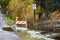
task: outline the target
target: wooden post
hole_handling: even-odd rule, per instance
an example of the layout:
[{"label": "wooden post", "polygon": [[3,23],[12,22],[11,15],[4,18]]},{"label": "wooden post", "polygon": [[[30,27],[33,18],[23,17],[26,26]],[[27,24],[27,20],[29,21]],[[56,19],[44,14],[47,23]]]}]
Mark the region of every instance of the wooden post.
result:
[{"label": "wooden post", "polygon": [[[29,28],[27,26],[27,22],[26,24],[26,28]],[[27,21],[27,20],[26,19],[26,21]]]}]

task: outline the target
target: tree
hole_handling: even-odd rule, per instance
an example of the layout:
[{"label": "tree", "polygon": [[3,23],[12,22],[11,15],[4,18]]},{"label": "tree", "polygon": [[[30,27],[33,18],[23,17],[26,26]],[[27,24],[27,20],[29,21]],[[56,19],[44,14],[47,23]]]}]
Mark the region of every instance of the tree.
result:
[{"label": "tree", "polygon": [[8,4],[10,0],[0,0],[0,4],[2,7],[6,7]]},{"label": "tree", "polygon": [[[37,2],[35,2],[37,5],[37,11],[40,11],[38,13],[39,16],[39,20],[40,19],[42,14],[43,14],[45,7],[45,0],[34,0]],[[38,10],[38,9],[39,9],[40,10]]]},{"label": "tree", "polygon": [[18,18],[18,20],[28,20],[28,25],[31,26],[33,25],[33,19],[34,13],[33,12],[32,5],[34,0],[10,0],[9,4],[8,4],[7,8],[9,12],[10,17],[15,21],[17,16]]},{"label": "tree", "polygon": [[[26,17],[28,13],[29,14],[33,14],[32,3],[33,5],[33,0],[27,0],[29,1],[25,0],[11,0],[9,3],[8,7],[7,8],[10,13],[12,17],[13,18],[17,18],[15,17],[18,16],[20,20],[24,20],[28,18],[31,18],[31,15],[30,17]],[[14,16],[14,17],[13,17],[13,16]],[[14,19],[14,20],[15,20],[15,19]]]},{"label": "tree", "polygon": [[55,0],[52,6],[52,10],[50,11],[53,11],[60,10],[60,1],[59,0]]}]

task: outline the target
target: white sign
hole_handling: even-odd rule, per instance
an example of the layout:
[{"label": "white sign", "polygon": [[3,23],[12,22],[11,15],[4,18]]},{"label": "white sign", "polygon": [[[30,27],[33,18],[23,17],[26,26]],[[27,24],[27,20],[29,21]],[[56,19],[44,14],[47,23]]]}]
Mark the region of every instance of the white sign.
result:
[{"label": "white sign", "polygon": [[36,4],[33,4],[33,9],[36,9]]}]

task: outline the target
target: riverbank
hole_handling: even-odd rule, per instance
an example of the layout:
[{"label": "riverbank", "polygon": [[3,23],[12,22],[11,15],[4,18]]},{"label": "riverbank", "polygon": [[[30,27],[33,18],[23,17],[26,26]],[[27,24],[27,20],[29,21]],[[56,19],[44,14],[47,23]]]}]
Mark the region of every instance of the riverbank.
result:
[{"label": "riverbank", "polygon": [[29,33],[22,31],[17,31],[17,33],[22,39],[23,40],[46,40],[44,38],[32,37],[31,36]]}]

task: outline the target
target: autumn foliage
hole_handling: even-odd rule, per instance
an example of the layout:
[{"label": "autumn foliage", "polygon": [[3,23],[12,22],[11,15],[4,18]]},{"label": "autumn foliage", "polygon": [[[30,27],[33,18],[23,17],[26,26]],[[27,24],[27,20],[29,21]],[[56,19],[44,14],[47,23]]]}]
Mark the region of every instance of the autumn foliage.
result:
[{"label": "autumn foliage", "polygon": [[7,8],[10,13],[10,17],[11,16],[13,20],[15,20],[17,16],[19,19],[20,20],[26,20],[27,18],[31,18],[33,15],[33,9],[32,8],[33,0],[27,0],[29,1],[25,0],[12,0],[9,2],[9,6],[8,4]]},{"label": "autumn foliage", "polygon": [[56,19],[60,18],[60,12],[58,10],[52,13],[50,18],[52,19]]},{"label": "autumn foliage", "polygon": [[[13,19],[15,22],[16,20],[20,20],[23,21],[23,20],[27,20],[28,21],[28,26],[32,26],[33,25],[34,12],[33,12],[32,4],[33,4],[34,0],[10,0],[9,4],[8,3],[7,9],[12,20]],[[16,17],[18,17],[16,18]],[[17,19],[17,18],[19,18]]]}]

